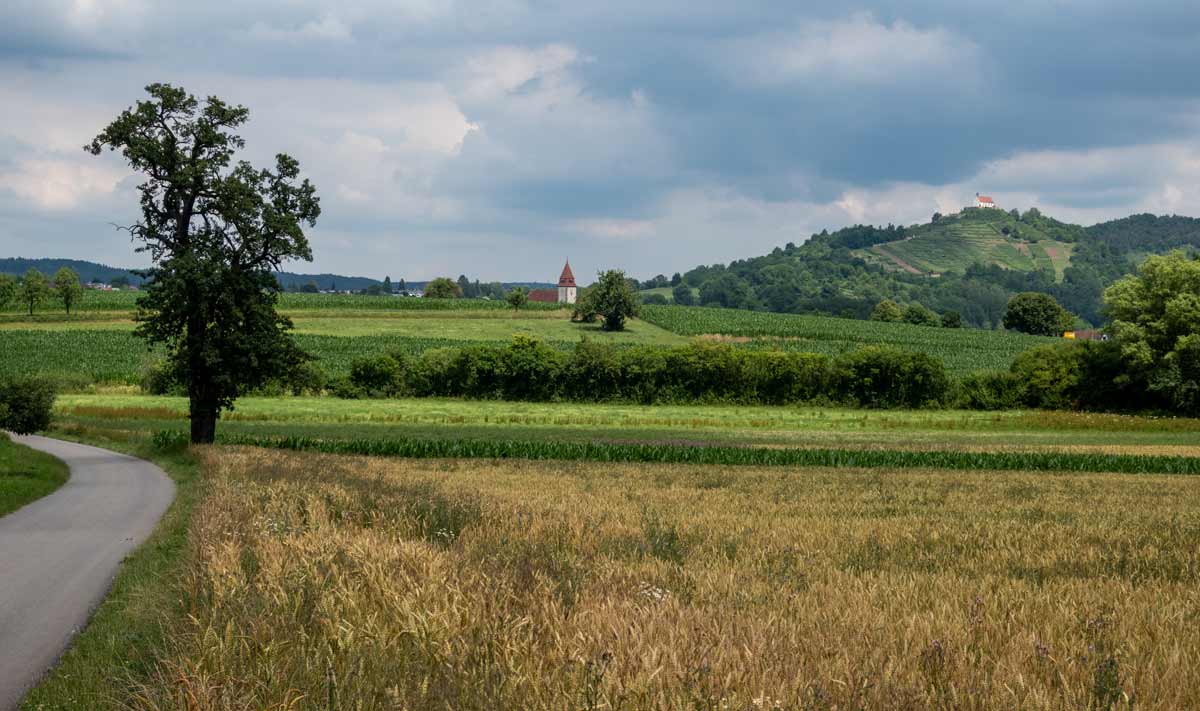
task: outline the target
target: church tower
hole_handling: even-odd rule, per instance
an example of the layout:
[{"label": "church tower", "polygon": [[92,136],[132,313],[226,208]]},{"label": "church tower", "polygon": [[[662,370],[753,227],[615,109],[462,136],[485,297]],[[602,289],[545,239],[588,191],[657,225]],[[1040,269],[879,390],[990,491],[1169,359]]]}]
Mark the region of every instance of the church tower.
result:
[{"label": "church tower", "polygon": [[577,285],[571,269],[568,260],[563,269],[557,286],[558,298],[558,302],[564,304],[575,304],[577,296]]}]

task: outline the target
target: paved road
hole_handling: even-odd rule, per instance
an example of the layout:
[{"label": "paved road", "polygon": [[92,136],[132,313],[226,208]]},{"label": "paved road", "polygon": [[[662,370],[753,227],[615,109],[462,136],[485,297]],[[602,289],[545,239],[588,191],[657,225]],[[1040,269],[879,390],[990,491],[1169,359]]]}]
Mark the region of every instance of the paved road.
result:
[{"label": "paved road", "polygon": [[26,691],[50,668],[108,591],[121,560],[150,534],[174,497],[174,483],[157,467],[145,461],[89,446],[34,436],[13,438],[18,442],[56,456],[69,464],[71,477],[59,490],[0,519],[0,710],[15,708]]}]

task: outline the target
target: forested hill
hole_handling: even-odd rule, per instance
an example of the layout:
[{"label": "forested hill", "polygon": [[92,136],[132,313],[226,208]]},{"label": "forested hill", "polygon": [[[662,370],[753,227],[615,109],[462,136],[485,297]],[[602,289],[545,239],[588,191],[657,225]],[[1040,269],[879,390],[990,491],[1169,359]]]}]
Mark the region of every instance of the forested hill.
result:
[{"label": "forested hill", "polygon": [[[24,275],[31,267],[51,276],[64,266],[76,271],[83,283],[96,282],[110,284],[114,279],[123,284],[140,285],[145,281],[135,270],[113,267],[85,260],[38,258],[0,258],[0,274]],[[275,272],[275,276],[285,291],[297,291],[307,288],[357,292],[384,285],[380,280],[364,277],[325,273],[317,274],[307,274],[287,272]],[[504,291],[515,286],[527,288],[543,288],[555,286],[548,282],[524,282],[480,284],[477,280],[473,282],[460,275],[458,281],[465,291],[475,291],[477,296],[486,293],[494,298],[501,298]],[[419,291],[424,289],[427,281],[410,281],[405,284],[405,288]],[[394,289],[400,289],[400,278],[396,277],[393,285]]]},{"label": "forested hill", "polygon": [[69,259],[52,259],[0,258],[0,274],[9,274],[17,277],[25,274],[31,267],[51,276],[62,267],[68,267],[76,272],[83,283],[95,282],[110,283],[114,279],[125,279],[129,284],[140,285],[144,280],[129,269],[113,267],[89,261]]},{"label": "forested hill", "polygon": [[[123,280],[131,285],[141,285],[144,279],[134,270],[109,266],[85,260],[42,258],[0,258],[0,272],[17,276],[23,275],[30,267],[50,276],[64,266],[73,269],[84,283],[98,282],[103,283],[112,283],[113,279]],[[380,280],[332,274],[301,274],[277,271],[276,276],[284,290],[293,290],[311,282],[323,289],[358,290],[381,284]]]},{"label": "forested hill", "polygon": [[1190,217],[1138,215],[1085,228],[1055,220],[1033,209],[1023,213],[971,208],[952,216],[935,215],[931,223],[906,227],[856,226],[815,235],[802,245],[788,244],[766,255],[721,265],[700,266],[679,276],[684,284],[698,290],[701,304],[796,313],[819,313],[866,319],[875,305],[884,299],[921,304],[938,312],[957,311],[968,326],[994,328],[1000,322],[1010,296],[1021,291],[1039,291],[1051,294],[1070,310],[1092,324],[1102,323],[1102,294],[1105,287],[1132,270],[1144,256],[1177,248],[1200,249],[1200,220]]}]

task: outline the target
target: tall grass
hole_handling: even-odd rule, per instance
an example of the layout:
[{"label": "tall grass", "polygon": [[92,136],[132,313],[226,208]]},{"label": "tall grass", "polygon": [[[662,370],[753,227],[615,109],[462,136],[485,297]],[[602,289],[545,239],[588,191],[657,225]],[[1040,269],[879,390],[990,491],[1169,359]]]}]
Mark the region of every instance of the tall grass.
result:
[{"label": "tall grass", "polygon": [[176,585],[186,613],[170,621],[169,640],[154,669],[119,704],[133,709],[519,709],[531,711],[573,709],[1115,709],[1179,709],[1200,707],[1200,648],[1194,594],[1200,575],[1200,479],[1096,475],[808,470],[802,473],[683,465],[397,461],[217,448],[202,451],[212,493],[196,513],[188,569]]}]

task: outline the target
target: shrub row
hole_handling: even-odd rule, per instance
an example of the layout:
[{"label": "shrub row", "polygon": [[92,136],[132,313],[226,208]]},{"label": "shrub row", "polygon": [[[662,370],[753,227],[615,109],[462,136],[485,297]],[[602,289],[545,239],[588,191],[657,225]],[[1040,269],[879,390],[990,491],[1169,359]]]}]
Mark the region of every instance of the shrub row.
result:
[{"label": "shrub row", "polygon": [[[1200,457],[1152,456],[1054,452],[988,452],[826,449],[775,449],[723,446],[693,446],[669,444],[610,444],[575,442],[441,439],[324,439],[298,436],[282,437],[243,435],[220,435],[219,443],[336,454],[417,458],[464,458],[558,460],[772,466],[809,466],[865,468],[929,468],[966,470],[1051,471],[1200,475]],[[167,443],[174,435],[162,434],[161,439]],[[176,436],[186,438],[185,432]]]},{"label": "shrub row", "polygon": [[1111,342],[1066,342],[1033,347],[1017,355],[1008,371],[972,375],[960,381],[954,405],[969,409],[998,410],[1024,407],[1057,410],[1070,409],[1108,411],[1171,411],[1171,403],[1125,367],[1118,345]]},{"label": "shrub row", "polygon": [[476,345],[457,349],[433,349],[414,357],[399,352],[354,361],[348,378],[331,386],[334,393],[343,397],[445,396],[532,401],[628,401],[644,403],[685,402],[729,402],[753,404],[829,403],[876,408],[918,408],[946,403],[951,383],[941,362],[926,354],[885,347],[869,347],[837,357],[797,352],[742,350],[720,343],[695,343],[678,347],[620,347],[583,341],[568,353],[520,335],[507,346]]},{"label": "shrub row", "polygon": [[50,425],[56,393],[53,384],[45,380],[37,379],[7,380],[0,378],[0,430],[6,430],[22,435],[44,430]]}]

